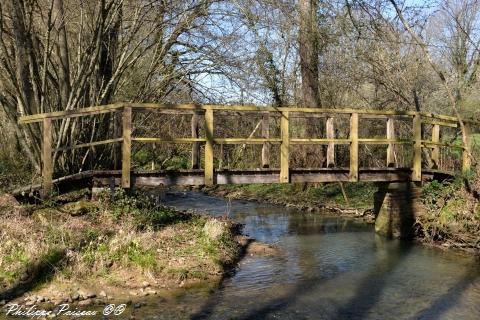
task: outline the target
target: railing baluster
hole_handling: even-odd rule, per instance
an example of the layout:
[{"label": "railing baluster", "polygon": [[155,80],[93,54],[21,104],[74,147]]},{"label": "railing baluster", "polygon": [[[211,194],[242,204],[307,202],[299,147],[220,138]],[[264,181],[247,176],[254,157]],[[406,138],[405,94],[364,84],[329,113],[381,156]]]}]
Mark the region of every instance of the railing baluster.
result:
[{"label": "railing baluster", "polygon": [[[270,166],[270,143],[268,142],[264,142],[262,148],[262,167],[265,168],[269,168]],[[269,125],[270,119],[268,111],[267,113],[262,114],[262,138],[268,139],[269,137]]]},{"label": "railing baluster", "polygon": [[470,170],[471,166],[470,151],[471,153],[471,143],[470,128],[469,124],[465,122],[464,124],[466,137],[465,136],[466,142],[466,146],[463,142],[462,161],[462,172],[467,174]]},{"label": "railing baluster", "polygon": [[359,176],[358,171],[358,157],[359,153],[358,134],[358,125],[359,117],[358,113],[352,113],[350,120],[350,141],[351,139],[350,146],[350,168],[349,177],[350,181],[354,182],[358,181]]},{"label": "railing baluster", "polygon": [[289,148],[290,144],[289,129],[289,111],[283,111],[280,123],[281,131],[281,135],[282,141],[280,149],[281,152],[280,157],[281,168],[280,171],[280,183],[289,183],[290,179],[289,168]]},{"label": "railing baluster", "polygon": [[[327,148],[327,167],[335,167],[335,142],[329,142]],[[326,123],[326,135],[327,139],[335,139],[334,122],[334,118],[332,117],[328,117]]]},{"label": "railing baluster", "polygon": [[422,138],[422,126],[421,115],[417,113],[413,118],[413,142],[414,140],[413,155],[412,181],[421,181],[422,175],[421,164],[422,166],[422,146],[421,142]]},{"label": "railing baluster", "polygon": [[[393,143],[389,143],[387,149],[387,167],[394,167],[396,166],[395,155],[395,144]],[[387,120],[387,126],[386,131],[387,139],[391,139],[392,140],[396,138],[395,136],[394,123],[394,118],[390,116]]]},{"label": "railing baluster", "polygon": [[[200,143],[198,142],[193,142],[192,147],[192,163],[191,168],[194,169],[199,169],[200,167]],[[191,123],[191,132],[192,138],[199,138],[199,113],[195,111],[194,111],[192,116]]]},{"label": "railing baluster", "polygon": [[213,153],[214,135],[214,117],[212,108],[205,111],[205,132],[206,136],[205,153],[204,176],[204,181],[205,185],[214,185],[214,165],[213,161],[214,157]]},{"label": "railing baluster", "polygon": [[121,184],[123,188],[130,188],[131,184],[131,179],[130,175],[131,171],[131,144],[132,122],[132,108],[129,106],[125,106],[123,112],[123,116],[122,120],[123,128],[122,137],[123,135],[122,152],[122,171]]},{"label": "railing baluster", "polygon": [[[437,144],[432,147],[432,152],[431,159],[430,168],[435,169],[439,169],[440,161],[440,148]],[[440,126],[437,124],[435,124],[432,129],[432,143],[439,143],[440,141]]]},{"label": "railing baluster", "polygon": [[52,185],[53,172],[52,149],[52,118],[43,118],[43,132],[42,155],[42,192],[41,196],[43,200],[50,197],[52,193]]}]

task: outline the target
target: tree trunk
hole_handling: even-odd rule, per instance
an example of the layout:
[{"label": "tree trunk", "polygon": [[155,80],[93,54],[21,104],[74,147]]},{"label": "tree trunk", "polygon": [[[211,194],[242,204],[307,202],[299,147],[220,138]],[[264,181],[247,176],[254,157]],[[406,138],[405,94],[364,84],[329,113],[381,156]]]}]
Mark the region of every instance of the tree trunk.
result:
[{"label": "tree trunk", "polygon": [[67,37],[65,23],[65,18],[63,6],[63,0],[55,0],[53,10],[54,8],[54,14],[55,28],[58,33],[58,40],[56,48],[58,58],[60,62],[58,71],[59,75],[59,83],[61,110],[65,109],[67,105],[71,89],[70,80],[70,68]]},{"label": "tree trunk", "polygon": [[303,105],[307,107],[317,107],[321,106],[318,85],[318,78],[319,74],[318,69],[318,42],[316,28],[316,13],[318,5],[317,0],[299,0],[300,22],[299,47],[302,84]]},{"label": "tree trunk", "polygon": [[[321,103],[318,82],[319,73],[318,64],[319,49],[317,31],[317,21],[316,17],[318,5],[318,0],[299,0],[300,21],[299,46],[300,62],[302,82],[302,91],[303,105],[306,107],[316,108],[321,107]],[[306,146],[304,149],[304,158],[301,165],[304,167],[311,167],[324,165],[325,159],[324,155],[325,153],[324,146]],[[308,138],[312,138],[319,137],[320,133],[324,129],[324,125],[317,129],[318,120],[314,118],[307,118],[305,122],[306,128],[305,133]]]}]

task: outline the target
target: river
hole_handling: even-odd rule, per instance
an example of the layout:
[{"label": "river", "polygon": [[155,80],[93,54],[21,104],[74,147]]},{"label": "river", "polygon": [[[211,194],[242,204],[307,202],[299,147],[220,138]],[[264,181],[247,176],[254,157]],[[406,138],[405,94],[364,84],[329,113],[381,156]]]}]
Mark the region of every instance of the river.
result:
[{"label": "river", "polygon": [[221,286],[212,288],[192,288],[180,291],[168,298],[151,298],[145,307],[135,311],[136,319],[456,319],[480,319],[480,262],[463,254],[448,252],[407,242],[387,240],[375,235],[373,226],[358,220],[290,210],[284,207],[245,201],[228,202],[224,199],[192,192],[168,194],[165,203],[180,209],[194,209],[216,215],[225,215],[245,225],[244,232],[257,240],[276,245],[283,254],[278,257],[245,257],[233,273],[222,282]]}]

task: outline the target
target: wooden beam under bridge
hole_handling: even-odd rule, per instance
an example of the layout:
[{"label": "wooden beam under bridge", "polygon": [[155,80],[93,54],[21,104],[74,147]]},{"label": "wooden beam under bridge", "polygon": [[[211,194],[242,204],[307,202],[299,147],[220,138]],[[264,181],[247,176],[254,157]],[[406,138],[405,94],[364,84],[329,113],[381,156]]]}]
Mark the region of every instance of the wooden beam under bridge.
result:
[{"label": "wooden beam under bridge", "polygon": [[[131,187],[149,187],[183,185],[205,185],[205,179],[203,170],[177,170],[179,171],[133,172],[131,175]],[[217,170],[213,173],[213,177],[216,184],[222,185],[227,184],[245,184],[278,183],[278,177],[280,173],[280,169],[255,169],[251,170]],[[289,173],[291,182],[296,183],[310,182],[315,183],[324,183],[341,181],[346,182],[351,181],[348,168],[324,168],[320,169],[291,169]],[[373,168],[367,168],[358,170],[358,181],[367,182],[399,182],[410,181],[412,172],[411,168],[387,168],[383,169]],[[109,187],[114,180],[115,186],[120,186],[121,180],[121,171],[97,171],[93,173],[93,184],[97,187]],[[450,177],[449,173],[438,171],[440,170],[425,170],[422,174],[422,179],[427,180],[437,178],[440,180]]]}]

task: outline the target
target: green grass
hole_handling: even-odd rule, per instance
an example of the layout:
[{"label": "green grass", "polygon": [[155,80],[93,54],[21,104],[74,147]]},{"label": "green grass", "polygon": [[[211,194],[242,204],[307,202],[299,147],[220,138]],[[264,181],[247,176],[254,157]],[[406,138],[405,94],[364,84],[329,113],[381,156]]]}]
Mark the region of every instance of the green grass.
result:
[{"label": "green grass", "polygon": [[[231,185],[224,187],[230,191],[240,191],[246,197],[253,197],[269,201],[292,203],[310,205],[347,206],[347,202],[344,199],[340,184],[336,183],[330,183],[328,184],[321,184],[317,186],[309,185],[303,189],[303,185],[285,184],[261,184],[239,185]],[[344,183],[343,185],[349,201],[349,206],[359,208],[366,208],[373,206],[373,195],[376,191],[375,185],[370,183]]]}]

